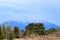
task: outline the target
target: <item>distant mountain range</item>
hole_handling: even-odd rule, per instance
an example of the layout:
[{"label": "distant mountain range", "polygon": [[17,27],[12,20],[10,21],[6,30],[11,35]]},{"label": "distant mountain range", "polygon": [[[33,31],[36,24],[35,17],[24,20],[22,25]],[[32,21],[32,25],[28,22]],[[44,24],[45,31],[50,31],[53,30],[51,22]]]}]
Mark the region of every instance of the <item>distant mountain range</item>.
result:
[{"label": "distant mountain range", "polygon": [[41,23],[45,24],[44,25],[46,30],[49,30],[51,28],[59,29],[59,26],[55,24],[45,21]]},{"label": "distant mountain range", "polygon": [[[14,28],[14,26],[16,26],[20,28],[22,30],[24,30],[26,25],[27,25],[31,22],[27,22],[19,21],[8,21],[7,23],[12,27],[10,28]],[[46,30],[51,29],[49,28],[54,28],[59,29],[59,26],[55,24],[45,21],[42,21],[42,23],[43,23]],[[6,23],[7,22],[3,23],[6,24]]]}]

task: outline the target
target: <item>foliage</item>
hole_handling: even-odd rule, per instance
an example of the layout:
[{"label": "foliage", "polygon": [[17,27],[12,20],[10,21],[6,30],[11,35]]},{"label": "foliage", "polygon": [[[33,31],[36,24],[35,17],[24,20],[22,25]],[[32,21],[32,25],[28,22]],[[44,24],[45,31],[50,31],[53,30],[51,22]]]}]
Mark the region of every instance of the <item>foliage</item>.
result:
[{"label": "foliage", "polygon": [[[0,26],[0,40],[2,40],[6,38],[8,38],[8,40],[13,40],[13,38],[18,38],[26,36],[37,35],[47,35],[53,33],[57,31],[55,28],[52,28],[48,30],[45,30],[45,28],[43,24],[41,23],[31,23],[27,25],[26,24],[25,30],[20,30],[16,25],[13,30],[12,28],[11,30],[11,26],[10,25],[4,26],[6,25]],[[21,32],[20,33],[20,31],[21,31]]]},{"label": "foliage", "polygon": [[45,30],[44,34],[46,35],[49,34],[53,33],[57,31],[55,28],[52,28],[48,30]]},{"label": "foliage", "polygon": [[2,31],[3,37],[5,40],[6,36],[6,29],[4,23],[2,26]]},{"label": "foliage", "polygon": [[15,38],[19,38],[19,28],[15,26],[14,28],[14,32]]},{"label": "foliage", "polygon": [[[7,34],[5,34],[6,35],[7,40],[12,40],[13,39],[13,36],[12,33],[13,33],[11,28],[10,25],[6,25],[5,28],[3,28],[3,33],[5,32]],[[5,29],[5,30],[4,30]]]},{"label": "foliage", "polygon": [[3,40],[2,28],[0,25],[0,40]]},{"label": "foliage", "polygon": [[25,34],[25,35],[29,35],[33,34],[38,35],[43,35],[44,33],[44,29],[45,29],[43,24],[41,23],[29,23],[31,24],[27,25],[25,29],[26,29]]}]

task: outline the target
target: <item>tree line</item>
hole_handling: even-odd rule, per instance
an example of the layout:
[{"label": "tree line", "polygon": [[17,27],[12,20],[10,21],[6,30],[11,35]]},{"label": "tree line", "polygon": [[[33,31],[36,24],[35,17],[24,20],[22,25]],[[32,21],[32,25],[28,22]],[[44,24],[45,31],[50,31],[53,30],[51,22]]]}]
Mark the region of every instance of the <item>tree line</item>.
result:
[{"label": "tree line", "polygon": [[26,25],[25,30],[20,30],[19,27],[16,26],[12,29],[10,25],[3,25],[1,26],[0,24],[0,40],[6,39],[11,40],[13,40],[13,38],[21,38],[22,36],[22,38],[27,36],[30,37],[32,35],[36,35],[34,36],[41,35],[47,35],[53,33],[57,31],[58,30],[54,28],[48,29],[50,30],[45,30],[44,24],[42,23],[28,23],[30,24]]}]

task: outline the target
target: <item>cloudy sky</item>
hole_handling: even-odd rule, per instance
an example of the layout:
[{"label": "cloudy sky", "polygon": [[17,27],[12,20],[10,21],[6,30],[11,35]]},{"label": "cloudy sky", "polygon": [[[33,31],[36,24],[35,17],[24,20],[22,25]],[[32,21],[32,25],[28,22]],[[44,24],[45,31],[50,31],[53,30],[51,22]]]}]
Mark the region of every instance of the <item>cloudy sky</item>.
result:
[{"label": "cloudy sky", "polygon": [[38,22],[42,20],[43,20],[53,23],[57,25],[60,25],[60,0],[0,0],[0,23],[11,20],[14,21],[22,21],[27,22],[25,21],[34,22]]}]

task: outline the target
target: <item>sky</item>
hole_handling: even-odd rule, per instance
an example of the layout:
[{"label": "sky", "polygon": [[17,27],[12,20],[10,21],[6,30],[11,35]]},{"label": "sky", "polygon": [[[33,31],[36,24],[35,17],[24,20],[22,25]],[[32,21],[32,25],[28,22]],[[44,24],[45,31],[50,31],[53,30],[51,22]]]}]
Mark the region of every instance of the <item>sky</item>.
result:
[{"label": "sky", "polygon": [[19,21],[28,22],[26,21],[33,22],[41,22],[39,21],[43,20],[53,23],[57,25],[60,25],[60,0],[0,0],[0,23],[2,23],[6,21],[12,20],[13,21]]}]

